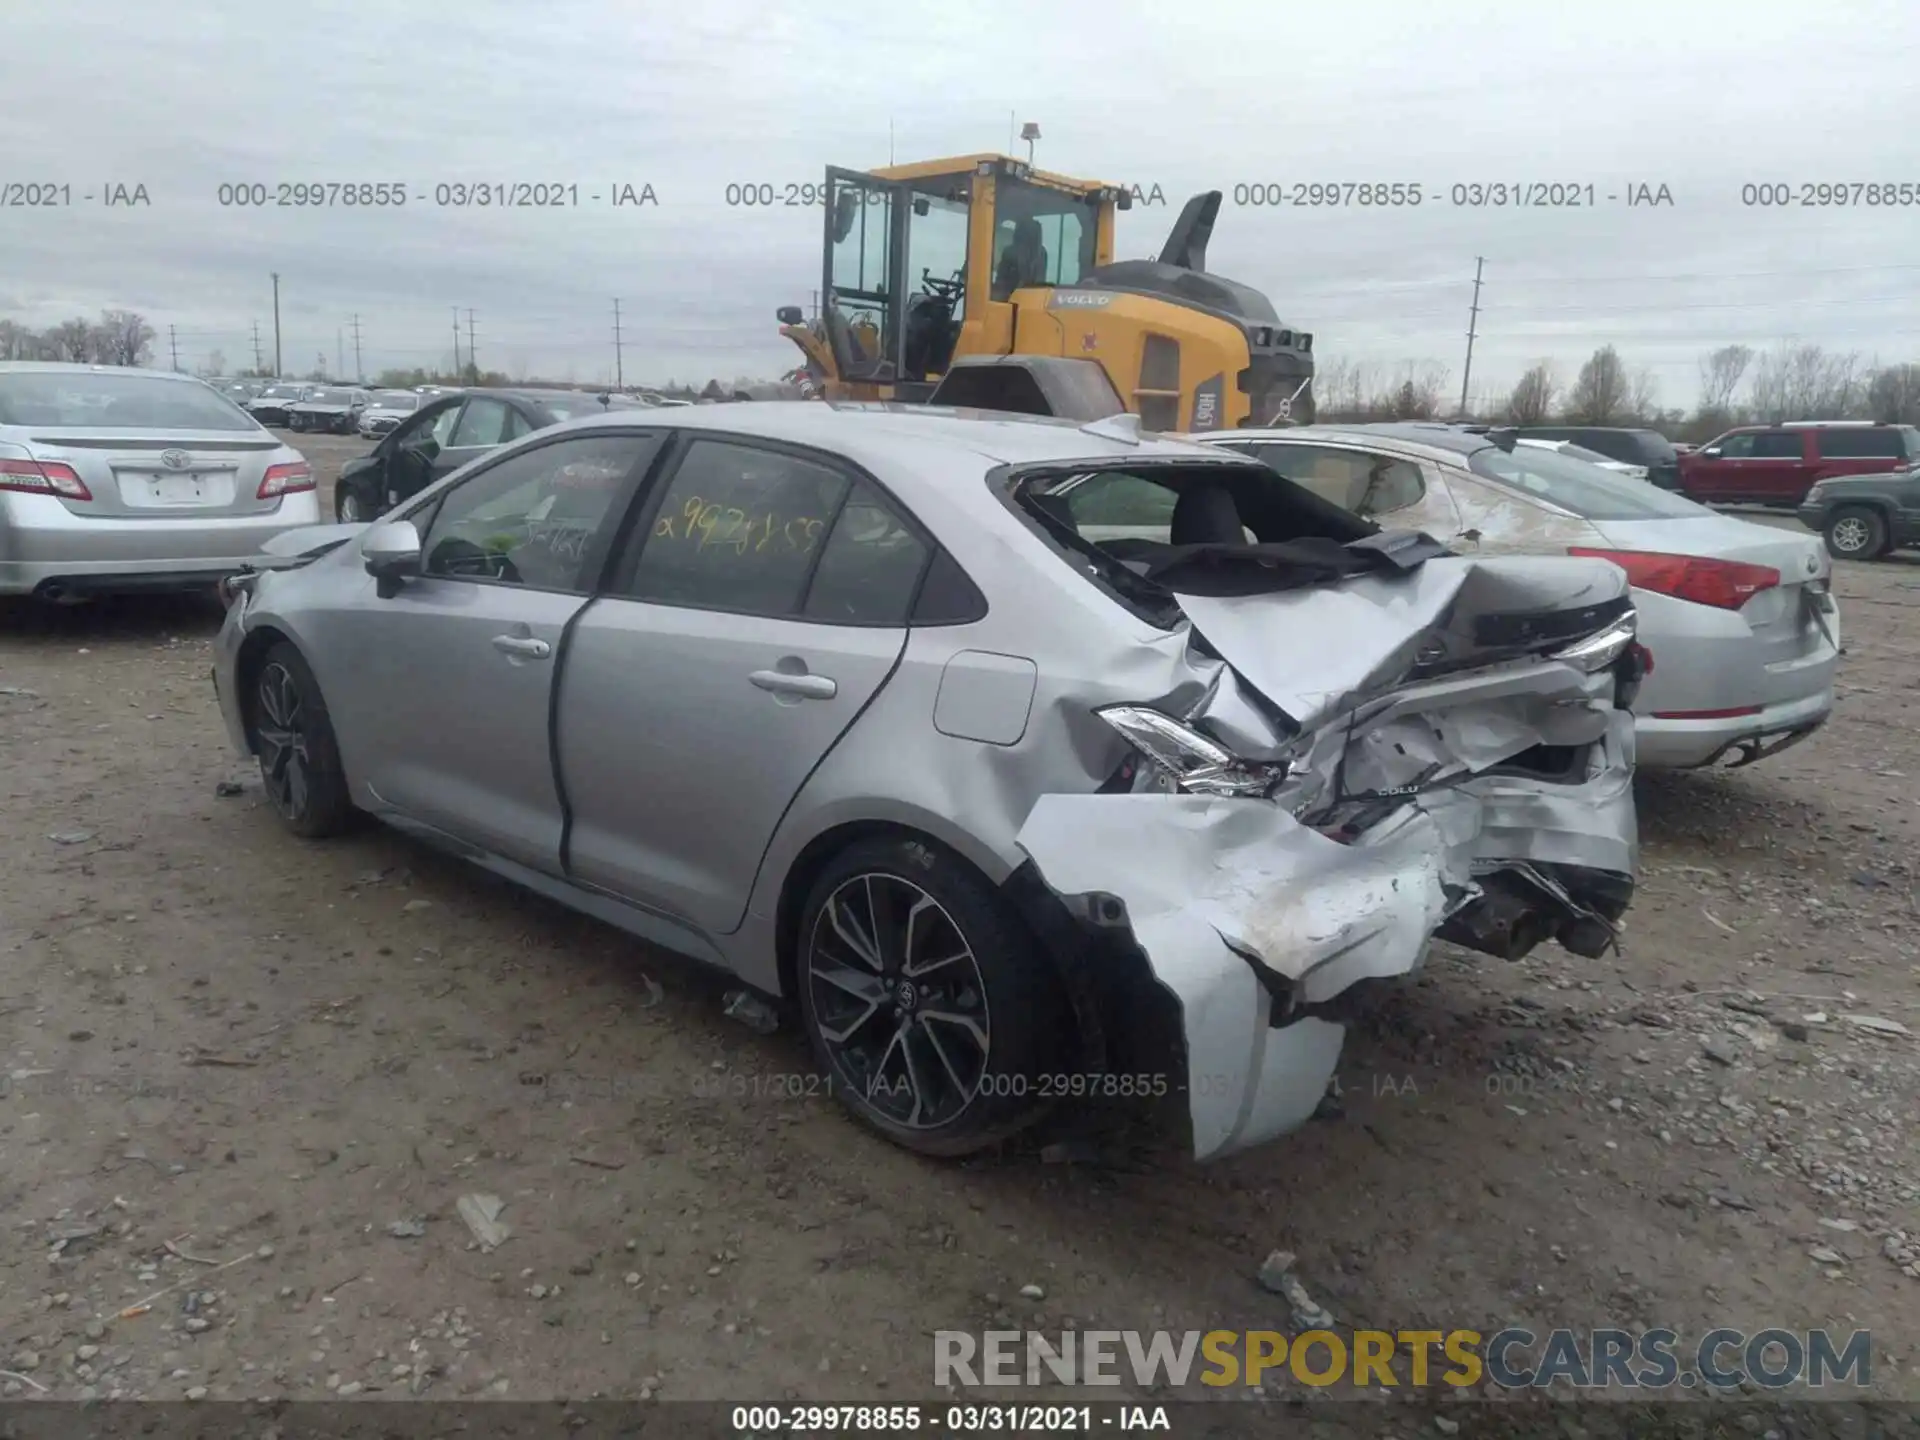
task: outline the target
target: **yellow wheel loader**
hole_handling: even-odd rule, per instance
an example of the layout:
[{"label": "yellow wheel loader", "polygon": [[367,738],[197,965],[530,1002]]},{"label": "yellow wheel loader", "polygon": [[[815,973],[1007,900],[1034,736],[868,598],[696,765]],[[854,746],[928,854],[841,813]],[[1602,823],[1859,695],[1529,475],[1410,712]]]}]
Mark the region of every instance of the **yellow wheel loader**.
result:
[{"label": "yellow wheel loader", "polygon": [[1285,324],[1259,291],[1205,271],[1205,251],[1223,196],[1208,191],[1188,201],[1156,259],[1114,261],[1114,213],[1132,207],[1130,190],[1058,176],[1003,155],[974,155],[861,172],[826,170],[822,280],[818,317],[809,322],[795,305],[779,309],[780,331],[800,348],[817,391],[830,400],[886,400],[1052,414],[1085,420],[1131,411],[1149,431],[1203,431],[1312,421],[1312,337]]}]

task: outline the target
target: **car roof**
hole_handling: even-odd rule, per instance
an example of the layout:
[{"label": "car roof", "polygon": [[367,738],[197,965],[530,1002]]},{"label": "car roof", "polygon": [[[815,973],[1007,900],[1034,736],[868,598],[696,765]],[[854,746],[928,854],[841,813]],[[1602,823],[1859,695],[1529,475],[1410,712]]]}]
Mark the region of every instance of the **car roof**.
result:
[{"label": "car roof", "polygon": [[[568,430],[633,427],[707,430],[820,447],[865,465],[912,469],[916,458],[940,451],[948,459],[969,455],[997,464],[1035,465],[1140,461],[1230,463],[1225,456],[1177,437],[1142,434],[1137,443],[1092,431],[1070,420],[999,412],[897,404],[792,400],[691,407],[614,410],[565,422]],[[1232,460],[1248,466],[1259,463],[1236,455]]]},{"label": "car roof", "polygon": [[1204,438],[1214,445],[1243,440],[1299,443],[1317,441],[1331,442],[1364,440],[1401,453],[1456,459],[1493,446],[1487,435],[1436,422],[1335,423],[1296,427],[1208,432]]}]

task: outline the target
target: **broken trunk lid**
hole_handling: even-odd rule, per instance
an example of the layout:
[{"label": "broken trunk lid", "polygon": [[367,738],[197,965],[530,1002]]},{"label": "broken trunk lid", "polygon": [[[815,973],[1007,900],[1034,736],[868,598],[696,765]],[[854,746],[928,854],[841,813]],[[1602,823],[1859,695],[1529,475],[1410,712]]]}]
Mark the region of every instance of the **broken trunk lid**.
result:
[{"label": "broken trunk lid", "polygon": [[[1477,648],[1492,662],[1513,653],[1516,637],[1548,635],[1555,644],[1569,643],[1615,619],[1628,592],[1623,573],[1605,562],[1556,557],[1470,557],[1444,556],[1401,573],[1364,575],[1318,588],[1257,595],[1207,596],[1176,592],[1178,603],[1207,645],[1300,728],[1309,730],[1352,700],[1398,683],[1418,664],[1444,657],[1450,644],[1470,659]],[[1549,618],[1570,611],[1575,619],[1563,625]]]}]

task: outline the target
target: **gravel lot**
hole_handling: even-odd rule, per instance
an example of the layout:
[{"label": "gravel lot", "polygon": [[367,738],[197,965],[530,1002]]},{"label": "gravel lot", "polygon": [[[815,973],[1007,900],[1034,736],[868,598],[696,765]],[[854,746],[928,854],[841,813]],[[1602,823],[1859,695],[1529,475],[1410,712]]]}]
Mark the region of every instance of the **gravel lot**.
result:
[{"label": "gravel lot", "polygon": [[[1301,1279],[1343,1326],[1495,1330],[1505,1324],[1872,1329],[1876,1391],[1915,1399],[1908,1337],[1920,1332],[1920,1171],[1913,1142],[1920,1025],[1914,837],[1920,806],[1920,563],[1901,559],[1836,571],[1849,649],[1838,716],[1815,740],[1749,771],[1641,780],[1644,874],[1621,957],[1585,962],[1551,946],[1513,965],[1442,948],[1422,978],[1349,1038],[1336,1114],[1267,1149],[1204,1168],[1116,1113],[1062,1116],[1052,1132],[964,1165],[919,1160],[867,1136],[824,1098],[783,1098],[781,1078],[809,1068],[798,1035],[758,1036],[721,1016],[716,979],[383,831],[312,846],[284,836],[222,735],[207,675],[217,611],[201,600],[119,602],[96,610],[0,610],[0,828],[12,871],[0,927],[0,1025],[7,1085],[0,1116],[0,1358],[5,1394],[150,1398],[363,1395],[930,1399],[933,1329],[1287,1327],[1287,1306],[1252,1278],[1269,1250],[1296,1251]],[[455,1207],[474,1191],[499,1197],[511,1238],[482,1252]],[[328,477],[365,442],[295,437]]]}]

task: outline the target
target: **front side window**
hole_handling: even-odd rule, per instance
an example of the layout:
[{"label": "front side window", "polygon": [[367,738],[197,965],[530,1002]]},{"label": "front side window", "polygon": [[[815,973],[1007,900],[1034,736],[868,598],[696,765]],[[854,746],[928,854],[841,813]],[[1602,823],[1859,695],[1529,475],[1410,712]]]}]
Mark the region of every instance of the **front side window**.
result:
[{"label": "front side window", "polygon": [[625,493],[624,480],[659,445],[657,436],[592,434],[541,446],[512,455],[452,488],[441,501],[422,545],[424,575],[485,580],[561,592],[584,593],[590,586],[616,501]]},{"label": "front side window", "polygon": [[1755,432],[1741,432],[1727,435],[1708,448],[1717,448],[1721,457],[1727,459],[1738,459],[1753,458],[1754,452]]}]

